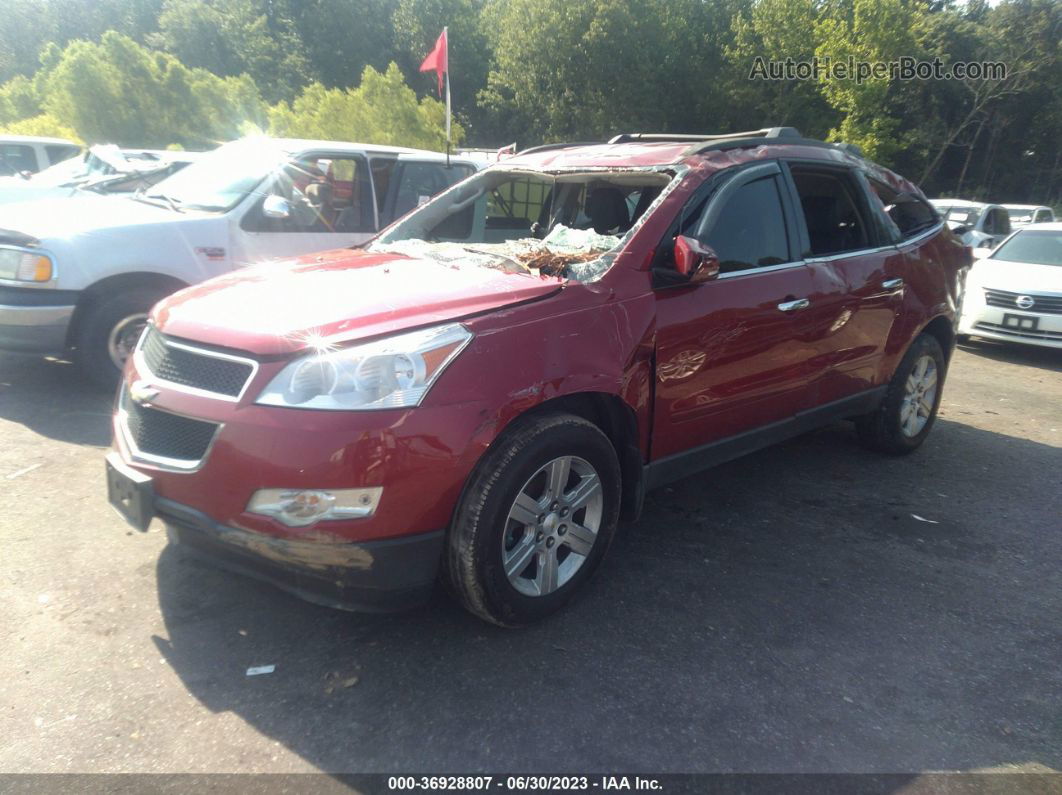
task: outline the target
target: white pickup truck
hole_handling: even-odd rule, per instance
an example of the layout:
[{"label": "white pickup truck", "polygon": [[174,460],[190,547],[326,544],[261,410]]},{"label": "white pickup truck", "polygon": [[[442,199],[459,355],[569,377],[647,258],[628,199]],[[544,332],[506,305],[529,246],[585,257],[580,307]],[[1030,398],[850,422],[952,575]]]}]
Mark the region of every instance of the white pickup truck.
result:
[{"label": "white pickup truck", "polygon": [[39,353],[59,353],[69,350],[88,375],[104,385],[114,383],[125,359],[136,345],[151,305],[176,290],[248,264],[363,243],[384,226],[476,170],[475,163],[427,151],[350,143],[254,138],[223,145],[171,177],[128,198],[87,196],[13,204],[0,207],[0,349]]}]

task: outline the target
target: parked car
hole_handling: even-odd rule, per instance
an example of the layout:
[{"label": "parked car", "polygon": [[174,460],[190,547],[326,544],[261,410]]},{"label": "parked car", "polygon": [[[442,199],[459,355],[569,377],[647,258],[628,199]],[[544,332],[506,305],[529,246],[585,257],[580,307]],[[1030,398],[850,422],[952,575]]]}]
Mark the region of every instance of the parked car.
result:
[{"label": "parked car", "polygon": [[81,147],[76,143],[60,138],[56,138],[10,135],[0,135],[0,177],[24,174],[32,174],[75,156],[81,151]]},{"label": "parked car", "polygon": [[[97,145],[86,151],[80,156],[71,158],[28,177],[0,177],[0,204],[49,198],[59,198],[77,195],[77,190],[88,190],[103,194],[127,193],[154,185],[194,161],[200,153],[121,149],[113,145]],[[0,213],[0,227],[4,223]]]},{"label": "parked car", "polygon": [[252,139],[226,144],[166,180],[126,198],[88,195],[8,205],[0,214],[0,250],[20,265],[0,281],[0,349],[45,353],[71,350],[87,374],[113,389],[123,362],[139,338],[151,305],[176,290],[251,263],[361,243],[372,237],[376,230],[476,170],[472,164],[455,159],[448,167],[442,154],[392,147],[320,141]]},{"label": "parked car", "polygon": [[636,517],[646,490],[827,423],[853,417],[863,442],[886,453],[907,454],[922,444],[933,425],[953,344],[956,304],[971,257],[912,183],[859,157],[854,148],[805,139],[789,127],[728,136],[620,136],[608,145],[538,147],[482,171],[411,213],[362,250],[335,251],[270,268],[252,268],[189,288],[160,303],[126,368],[114,418],[115,449],[106,458],[110,500],[140,530],[157,515],[176,541],[317,602],[356,610],[404,607],[426,597],[438,572],[473,614],[501,625],[519,625],[553,613],[580,588],[602,560],[620,516]]},{"label": "parked car", "polygon": [[1062,349],[1062,222],[1029,225],[1018,229],[992,252],[975,263],[967,280],[959,327],[960,339],[972,335],[987,338]]},{"label": "parked car", "polygon": [[1029,224],[1048,223],[1056,221],[1054,213],[1050,207],[1024,204],[1004,204],[1003,207],[1007,210],[1012,227],[1017,227]]},{"label": "parked car", "polygon": [[955,199],[932,199],[931,203],[953,231],[965,244],[975,248],[992,248],[1011,232],[1010,215],[1002,206]]}]

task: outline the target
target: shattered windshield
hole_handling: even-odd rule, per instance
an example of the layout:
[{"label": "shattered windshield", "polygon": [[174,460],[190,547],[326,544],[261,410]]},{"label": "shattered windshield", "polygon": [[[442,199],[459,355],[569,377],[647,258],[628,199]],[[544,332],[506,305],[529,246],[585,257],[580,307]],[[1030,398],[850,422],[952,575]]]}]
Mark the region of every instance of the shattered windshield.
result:
[{"label": "shattered windshield", "polygon": [[400,253],[443,261],[480,264],[513,272],[591,280],[600,276],[612,262],[604,255],[617,248],[650,207],[661,198],[674,175],[657,170],[589,171],[574,173],[548,173],[490,168],[472,177],[410,214],[371,244],[371,251]]}]

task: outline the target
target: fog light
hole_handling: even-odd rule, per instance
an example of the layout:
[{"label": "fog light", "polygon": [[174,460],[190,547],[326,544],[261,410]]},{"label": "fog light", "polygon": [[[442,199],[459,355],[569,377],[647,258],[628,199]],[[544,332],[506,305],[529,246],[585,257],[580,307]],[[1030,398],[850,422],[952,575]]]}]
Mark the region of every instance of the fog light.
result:
[{"label": "fog light", "polygon": [[365,518],[373,515],[382,494],[382,487],[355,489],[317,490],[271,489],[257,490],[246,507],[248,512],[272,517],[289,526],[298,527],[308,526],[323,520],[339,520]]}]

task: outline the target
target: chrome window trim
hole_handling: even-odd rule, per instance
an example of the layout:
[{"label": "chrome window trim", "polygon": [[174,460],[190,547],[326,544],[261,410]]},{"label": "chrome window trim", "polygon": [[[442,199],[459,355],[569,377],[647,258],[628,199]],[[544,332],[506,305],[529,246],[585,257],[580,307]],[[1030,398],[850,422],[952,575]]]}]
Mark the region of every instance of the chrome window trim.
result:
[{"label": "chrome window trim", "polygon": [[898,252],[898,246],[891,244],[889,245],[866,249],[860,249],[819,257],[810,257],[806,258],[805,262],[829,262],[841,259],[846,259],[861,256],[867,256],[879,253],[890,252]]},{"label": "chrome window trim", "polygon": [[142,347],[150,329],[155,329],[156,333],[163,333],[150,323],[138,342],[134,352],[134,361],[137,371],[150,376],[153,383],[158,383],[174,390],[203,397],[237,403],[243,398],[258,373],[259,363],[253,359],[215,351],[172,341],[168,339],[163,340],[167,346],[177,348],[193,354],[242,363],[251,365],[251,371],[237,396],[231,396],[208,390],[175,383],[155,374],[148,365],[142,351]]},{"label": "chrome window trim", "polygon": [[916,236],[911,238],[906,238],[895,244],[895,248],[901,248],[905,246],[916,244],[941,230],[944,226],[944,221],[940,220],[937,224]]},{"label": "chrome window trim", "polygon": [[[120,431],[121,441],[132,461],[152,465],[166,471],[182,474],[193,473],[202,468],[208,459],[225,423],[214,423],[217,427],[201,458],[193,460],[171,458],[142,452],[133,441],[127,426],[128,414],[125,403],[129,398],[128,390],[123,388],[117,411],[117,426]],[[183,418],[203,422],[213,421],[190,416],[148,405],[151,409]]]},{"label": "chrome window trim", "polygon": [[718,281],[738,277],[755,275],[806,266],[807,260],[800,260],[800,261],[781,263],[775,265],[762,267],[752,267],[745,269],[719,274],[714,281]]}]

